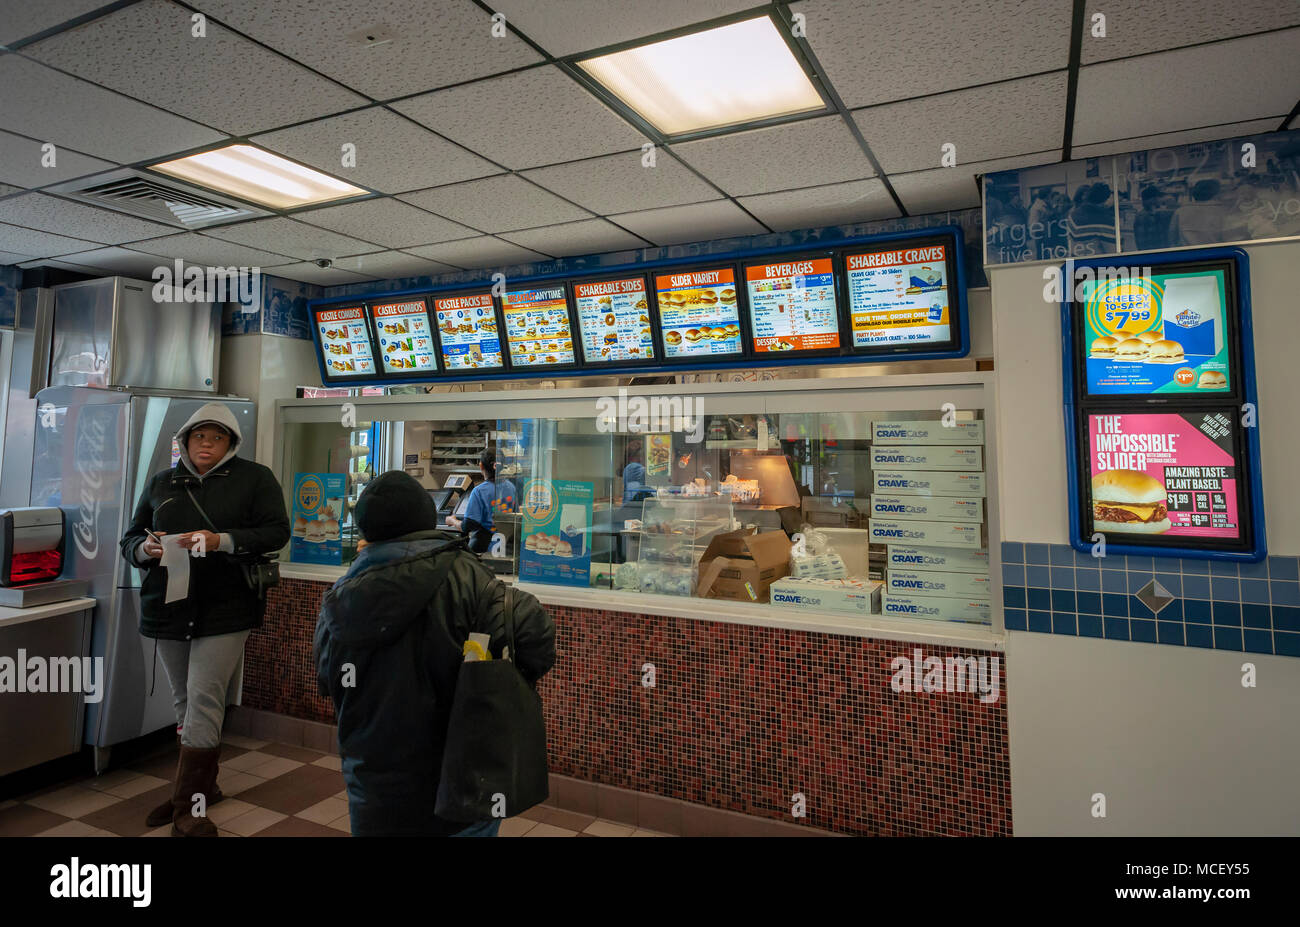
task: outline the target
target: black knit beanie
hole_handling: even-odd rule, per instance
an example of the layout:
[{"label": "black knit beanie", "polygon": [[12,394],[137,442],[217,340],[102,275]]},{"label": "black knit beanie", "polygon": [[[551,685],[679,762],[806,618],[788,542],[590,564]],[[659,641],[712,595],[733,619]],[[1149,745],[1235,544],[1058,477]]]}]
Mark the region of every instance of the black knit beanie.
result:
[{"label": "black knit beanie", "polygon": [[399,469],[384,473],[368,484],[360,496],[355,509],[356,523],[364,538],[371,543],[377,543],[418,531],[437,529],[437,510],[429,493],[417,480]]}]

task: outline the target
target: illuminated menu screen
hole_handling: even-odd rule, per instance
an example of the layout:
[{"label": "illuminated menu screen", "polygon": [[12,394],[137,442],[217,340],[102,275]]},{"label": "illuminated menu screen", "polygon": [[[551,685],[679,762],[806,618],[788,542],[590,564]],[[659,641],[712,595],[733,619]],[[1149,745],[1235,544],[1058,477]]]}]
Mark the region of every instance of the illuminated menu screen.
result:
[{"label": "illuminated menu screen", "polygon": [[575,359],[564,287],[559,286],[551,288],[506,291],[502,302],[506,333],[512,365],[520,367],[572,364]]},{"label": "illuminated menu screen", "polygon": [[434,299],[435,323],[438,329],[444,368],[449,371],[501,368],[503,364],[499,335],[491,295],[487,293]]},{"label": "illuminated menu screen", "polygon": [[380,357],[384,373],[436,372],[433,336],[430,327],[424,299],[411,300],[372,304],[370,309],[380,345]]},{"label": "illuminated menu screen", "polygon": [[754,349],[760,353],[833,349],[840,347],[838,314],[831,257],[790,262],[748,265],[745,272]]},{"label": "illuminated menu screen", "polygon": [[847,254],[846,258],[847,288],[853,347],[860,348],[949,341],[952,336],[946,246],[937,244],[921,247]]},{"label": "illuminated menu screen", "polygon": [[373,376],[376,372],[369,334],[363,309],[359,307],[317,310],[315,316],[324,362],[330,378]]},{"label": "illuminated menu screen", "polygon": [[630,279],[573,284],[584,358],[589,363],[623,362],[652,359],[654,354],[645,280],[639,277]]},{"label": "illuminated menu screen", "polygon": [[742,353],[734,270],[729,267],[656,276],[655,280],[665,358],[733,355]]}]

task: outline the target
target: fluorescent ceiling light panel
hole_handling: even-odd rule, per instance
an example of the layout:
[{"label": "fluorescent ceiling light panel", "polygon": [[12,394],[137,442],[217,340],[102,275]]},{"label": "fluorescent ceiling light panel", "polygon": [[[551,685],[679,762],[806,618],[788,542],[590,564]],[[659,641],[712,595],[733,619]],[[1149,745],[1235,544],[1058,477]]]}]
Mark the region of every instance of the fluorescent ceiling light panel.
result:
[{"label": "fluorescent ceiling light panel", "polygon": [[286,209],[363,195],[368,191],[250,145],[237,144],[154,165],[151,169],[245,200],[274,208]]},{"label": "fluorescent ceiling light panel", "polygon": [[825,109],[825,103],[769,17],[768,15],[582,61],[579,66],[659,131],[668,136],[752,122],[769,118]]}]

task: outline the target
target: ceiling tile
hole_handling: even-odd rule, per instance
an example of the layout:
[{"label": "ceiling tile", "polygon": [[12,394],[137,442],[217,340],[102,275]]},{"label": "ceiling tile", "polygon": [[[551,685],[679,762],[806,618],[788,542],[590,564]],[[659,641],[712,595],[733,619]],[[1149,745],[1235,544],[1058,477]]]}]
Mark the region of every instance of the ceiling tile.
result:
[{"label": "ceiling tile", "polygon": [[6,184],[0,183],[0,198],[12,194],[21,192],[26,188],[14,186]]},{"label": "ceiling tile", "polygon": [[1295,104],[1300,80],[1300,28],[1080,68],[1073,142],[1078,145],[1178,131],[1202,126],[1245,121],[1288,113]]},{"label": "ceiling tile", "polygon": [[637,148],[648,140],[557,67],[549,65],[420,96],[393,104],[393,108],[452,139],[514,170]]},{"label": "ceiling tile", "polygon": [[29,260],[32,256],[24,254],[20,254],[8,251],[0,251],[0,266],[18,265]]},{"label": "ceiling tile", "polygon": [[[500,172],[494,165],[381,107],[372,108],[321,120],[277,132],[256,136],[254,142],[352,183],[386,193],[398,193],[456,182]],[[344,143],[355,145],[355,167],[341,167]]]},{"label": "ceiling tile", "polygon": [[355,253],[373,248],[372,244],[351,238],[311,225],[288,218],[277,217],[257,220],[224,227],[205,229],[206,235],[264,250],[273,250],[300,259],[333,258],[337,255]]},{"label": "ceiling tile", "polygon": [[940,167],[944,144],[953,143],[958,164],[1049,150],[1061,144],[1067,75],[1063,72],[860,110],[853,114],[866,141],[888,174]]},{"label": "ceiling tile", "polygon": [[370,101],[214,23],[207,24],[205,37],[192,36],[191,11],[164,0],[145,0],[29,46],[22,52],[56,68],[232,134],[245,135],[366,105]]},{"label": "ceiling tile", "polygon": [[860,0],[808,0],[790,5],[792,12],[805,14],[807,40],[845,104],[852,108],[919,96],[1068,67],[1073,0],[964,0],[959,5],[946,0],[911,0],[905,3],[865,3]]},{"label": "ceiling tile", "polygon": [[657,245],[665,245],[717,239],[745,235],[763,234],[768,230],[728,199],[628,213],[609,217],[615,222]]},{"label": "ceiling tile", "polygon": [[83,265],[60,259],[44,258],[24,262],[18,265],[24,269],[44,267],[50,267],[93,276],[108,276],[99,268]]},{"label": "ceiling tile", "polygon": [[19,41],[105,6],[103,0],[41,0],[41,2],[18,3],[12,2],[4,4],[4,16],[0,20],[0,45],[12,45]]},{"label": "ceiling tile", "polygon": [[276,276],[307,283],[322,285],[341,285],[360,282],[367,278],[350,272],[332,267],[322,269],[310,261],[267,268],[265,272]]},{"label": "ceiling tile", "polygon": [[501,237],[527,248],[557,257],[603,253],[615,251],[644,248],[645,243],[632,234],[602,219],[591,219],[582,221],[504,234]]},{"label": "ceiling tile", "polygon": [[738,199],[741,205],[775,231],[824,227],[899,216],[898,210],[879,179],[874,178],[865,180],[814,188],[745,197]]},{"label": "ceiling tile", "polygon": [[1061,151],[1058,149],[1030,155],[957,165],[951,168],[939,168],[909,173],[889,175],[889,180],[910,215],[921,215],[959,209],[978,207],[981,203],[980,190],[976,175],[1052,163],[1060,160]]},{"label": "ceiling tile", "polygon": [[0,110],[0,128],[127,164],[215,143],[225,136],[187,120],[56,71],[14,54],[0,56],[0,87],[4,87],[4,105]]},{"label": "ceiling tile", "polygon": [[242,266],[247,267],[272,266],[286,262],[291,256],[255,249],[191,232],[131,244],[131,250],[212,266]]},{"label": "ceiling tile", "polygon": [[153,279],[152,272],[160,263],[157,256],[149,255],[133,250],[113,247],[66,255],[61,259],[68,262],[95,268],[100,271],[136,277],[147,280]]},{"label": "ceiling tile", "polygon": [[493,0],[491,8],[506,15],[508,24],[519,30],[556,57],[615,44],[700,22],[757,6],[756,0],[656,0],[652,4],[640,0]]},{"label": "ceiling tile", "polygon": [[471,238],[406,249],[410,253],[461,268],[472,269],[491,267],[501,267],[545,261],[548,256],[490,236],[479,236]]},{"label": "ceiling tile", "polygon": [[116,244],[174,234],[175,229],[166,225],[146,221],[114,211],[102,209],[40,193],[33,193],[0,202],[0,221],[24,227],[107,244]]},{"label": "ceiling tile", "polygon": [[590,213],[565,201],[517,175],[502,175],[494,177],[405,194],[400,199],[477,229],[488,232],[507,231],[558,223],[590,217]]},{"label": "ceiling tile", "polygon": [[[1262,31],[1300,25],[1300,4],[1286,0],[1236,0],[1229,4],[1218,0],[1090,0],[1086,12],[1081,61],[1086,64],[1128,56],[1172,49],[1191,44],[1225,39]],[[1106,36],[1096,38],[1090,33],[1095,13],[1105,14]]]},{"label": "ceiling tile", "polygon": [[[241,32],[361,92],[380,100],[424,91],[528,65],[542,58],[516,36],[492,37],[491,15],[467,0],[431,3],[426,0],[368,0],[364,5],[348,0],[196,0],[194,5]],[[383,29],[393,40],[370,48],[347,41],[347,37],[369,29]]]},{"label": "ceiling tile", "polygon": [[66,255],[73,252],[89,250],[98,247],[99,243],[67,237],[43,231],[20,227],[0,222],[0,250],[37,258]]},{"label": "ceiling tile", "polygon": [[769,192],[867,178],[876,175],[873,166],[840,116],[831,116],[673,145],[672,150],[729,194],[735,196]]},{"label": "ceiling tile", "polygon": [[1149,136],[1072,147],[1071,157],[1074,159],[1152,150],[1200,142],[1234,138],[1269,132],[1276,129],[1282,116],[1272,118]]},{"label": "ceiling tile", "polygon": [[361,202],[296,213],[297,219],[388,248],[401,248],[462,238],[472,235],[473,230],[392,199],[374,199]]},{"label": "ceiling tile", "polygon": [[599,214],[633,211],[722,198],[718,192],[665,151],[657,151],[653,167],[644,166],[642,152],[638,150],[604,157],[537,169],[524,173],[529,179]]},{"label": "ceiling tile", "polygon": [[54,166],[43,167],[44,154],[41,142],[5,132],[0,132],[0,179],[27,188],[42,187],[117,167],[113,163],[86,156],[70,150],[56,147],[54,153]]},{"label": "ceiling tile", "polygon": [[398,251],[387,251],[341,258],[334,260],[334,268],[352,272],[371,279],[391,279],[414,276],[429,276],[452,272],[458,269],[450,265],[433,261]]}]

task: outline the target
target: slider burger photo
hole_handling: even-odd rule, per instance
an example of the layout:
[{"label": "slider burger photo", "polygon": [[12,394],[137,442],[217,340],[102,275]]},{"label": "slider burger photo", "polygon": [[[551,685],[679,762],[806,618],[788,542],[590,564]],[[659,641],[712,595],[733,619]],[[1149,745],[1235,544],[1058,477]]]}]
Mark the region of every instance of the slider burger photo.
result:
[{"label": "slider burger photo", "polygon": [[680,332],[675,330],[669,330],[664,337],[667,344],[676,346],[681,344],[682,340],[682,336]]},{"label": "slider burger photo", "polygon": [[692,343],[697,342],[701,339],[702,335],[701,330],[694,328],[688,330],[685,334],[686,339]]},{"label": "slider burger photo", "polygon": [[1125,469],[1114,469],[1097,474],[1092,481],[1092,498],[1095,529],[1101,531],[1112,530],[1125,533],[1158,534],[1169,530],[1171,525],[1167,510],[1167,491],[1162,483],[1143,472]]},{"label": "slider burger photo", "polygon": [[1137,339],[1142,341],[1147,344],[1151,344],[1162,340],[1162,336],[1158,333],[1153,331],[1144,331],[1135,336]]},{"label": "slider burger photo", "polygon": [[735,302],[736,295],[734,289],[728,288],[721,291],[721,301],[725,304],[730,304]]},{"label": "slider burger photo", "polygon": [[1227,379],[1224,373],[1220,371],[1210,370],[1206,370],[1200,374],[1197,385],[1197,389],[1227,389]]},{"label": "slider burger photo", "polygon": [[1111,358],[1115,357],[1117,342],[1115,338],[1107,336],[1102,336],[1093,341],[1090,348],[1089,356],[1097,358]]},{"label": "slider burger photo", "polygon": [[1149,352],[1148,345],[1139,339],[1135,338],[1131,338],[1119,342],[1115,349],[1115,359],[1134,362],[1147,360]]},{"label": "slider burger photo", "polygon": [[1183,346],[1177,342],[1169,340],[1157,340],[1149,343],[1149,355],[1148,362],[1153,363],[1183,363],[1185,358]]}]

